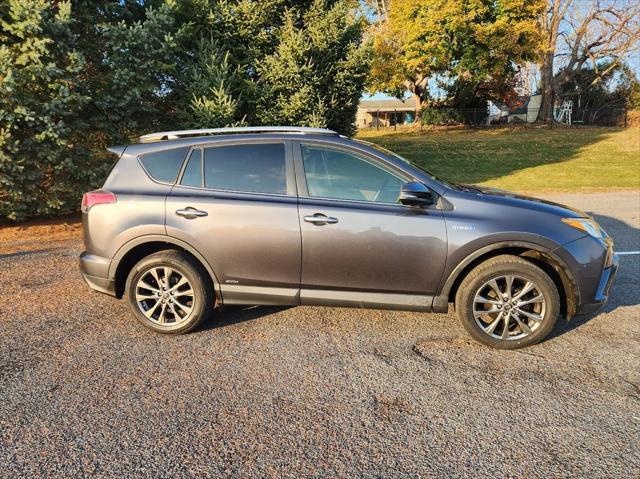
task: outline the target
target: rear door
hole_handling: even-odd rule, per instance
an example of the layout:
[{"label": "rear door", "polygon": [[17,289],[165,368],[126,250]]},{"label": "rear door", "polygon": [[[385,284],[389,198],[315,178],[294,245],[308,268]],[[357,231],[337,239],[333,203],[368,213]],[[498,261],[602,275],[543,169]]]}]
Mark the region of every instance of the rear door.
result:
[{"label": "rear door", "polygon": [[300,194],[299,209],[302,238],[301,298],[303,304],[387,305],[407,309],[430,309],[430,297],[434,294],[440,281],[446,258],[446,232],[442,212],[434,207],[424,209],[405,206],[397,203],[402,183],[413,180],[408,174],[370,155],[342,146],[319,142],[301,142],[296,144],[296,167]]},{"label": "rear door", "polygon": [[217,276],[225,304],[298,304],[299,298],[301,244],[291,143],[280,140],[244,141],[239,142],[217,143],[193,148],[176,185],[167,198],[166,211],[167,233],[190,244],[206,258]]}]

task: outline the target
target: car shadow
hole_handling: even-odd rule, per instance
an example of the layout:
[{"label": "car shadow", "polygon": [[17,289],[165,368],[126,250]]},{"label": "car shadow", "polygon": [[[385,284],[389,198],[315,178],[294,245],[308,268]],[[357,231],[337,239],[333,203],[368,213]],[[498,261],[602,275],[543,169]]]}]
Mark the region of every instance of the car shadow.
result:
[{"label": "car shadow", "polygon": [[[586,315],[576,316],[569,320],[559,320],[549,338],[558,337],[579,327],[590,321],[595,320],[603,313],[610,313],[621,307],[635,306],[640,304],[640,283],[636,280],[640,275],[640,255],[621,255],[619,259],[619,268],[615,283],[611,289],[609,299],[601,311]],[[603,215],[588,212],[605,230],[614,240],[614,250],[619,251],[640,251],[640,230],[619,219]]]},{"label": "car shadow", "polygon": [[253,320],[289,309],[295,306],[234,306],[225,306],[221,309],[215,311],[210,319],[200,326],[197,330],[202,331],[211,330],[244,322]]}]

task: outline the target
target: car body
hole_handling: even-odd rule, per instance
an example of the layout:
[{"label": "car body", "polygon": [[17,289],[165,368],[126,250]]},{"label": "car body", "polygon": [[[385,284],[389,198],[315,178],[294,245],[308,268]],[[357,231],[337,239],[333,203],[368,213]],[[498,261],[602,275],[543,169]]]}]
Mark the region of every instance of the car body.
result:
[{"label": "car body", "polygon": [[[545,299],[544,305],[521,311],[535,317],[548,309],[557,289],[556,312],[567,316],[595,311],[605,303],[618,266],[611,238],[585,213],[557,204],[487,188],[448,184],[378,146],[344,137],[330,130],[286,127],[163,132],[143,137],[141,143],[110,149],[119,157],[101,190],[85,194],[82,211],[86,250],[80,257],[80,269],[92,289],[118,297],[127,296],[127,282],[135,265],[151,255],[169,250],[178,251],[202,273],[214,305],[323,305],[435,312],[446,312],[470,273],[494,257],[511,257],[537,268],[533,275],[543,272],[553,284],[549,291],[533,290]],[[531,343],[528,333],[521,337],[512,330],[522,321],[503,319],[503,337],[482,341],[496,347],[520,347]],[[524,290],[530,276],[501,276],[502,289],[511,288],[509,298]],[[487,312],[503,306],[498,288],[483,290],[490,302]],[[153,290],[135,290],[162,295],[161,281],[146,278]],[[134,313],[149,313],[145,302],[132,305]],[[481,329],[497,316],[484,316]],[[184,332],[179,328],[166,327],[161,332]],[[179,281],[171,276],[166,283]]]}]

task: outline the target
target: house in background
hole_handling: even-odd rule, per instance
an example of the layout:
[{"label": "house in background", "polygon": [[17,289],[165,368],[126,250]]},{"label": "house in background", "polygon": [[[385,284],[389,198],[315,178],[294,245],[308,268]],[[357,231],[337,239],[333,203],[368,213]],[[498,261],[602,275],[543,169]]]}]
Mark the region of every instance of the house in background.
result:
[{"label": "house in background", "polygon": [[[488,101],[486,109],[482,107],[478,108],[444,109],[450,111],[458,112],[457,121],[470,124],[484,123],[486,118],[486,125],[520,123],[533,123],[537,120],[542,98],[541,94],[535,94],[530,96],[520,96],[514,99],[510,106],[504,103],[496,101]],[[415,98],[401,99],[375,99],[361,100],[358,106],[355,125],[357,128],[386,127],[398,125],[411,125],[416,121],[418,113]],[[434,111],[438,111],[437,107]]]},{"label": "house in background", "polygon": [[403,100],[395,99],[371,100],[361,100],[358,107],[356,117],[356,128],[378,127],[400,125],[410,125],[415,121],[417,112],[416,109],[416,102],[414,98],[411,98]]},{"label": "house in background", "polygon": [[515,105],[510,107],[504,103],[498,102],[488,101],[488,108],[487,125],[503,123],[533,123],[537,120],[542,98],[541,94],[533,94],[535,95],[516,97]]}]

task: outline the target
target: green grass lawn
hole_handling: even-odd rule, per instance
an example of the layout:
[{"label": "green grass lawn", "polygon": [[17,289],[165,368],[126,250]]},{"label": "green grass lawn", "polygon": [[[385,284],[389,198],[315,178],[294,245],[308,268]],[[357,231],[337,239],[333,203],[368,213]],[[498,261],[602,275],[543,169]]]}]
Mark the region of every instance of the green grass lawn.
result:
[{"label": "green grass lawn", "polygon": [[465,183],[473,183],[520,192],[582,192],[618,189],[640,189],[640,129],[636,127],[627,129],[599,128],[510,128],[471,130],[427,130],[421,131],[365,130],[358,133],[357,138],[377,143],[400,154],[446,180]]}]

